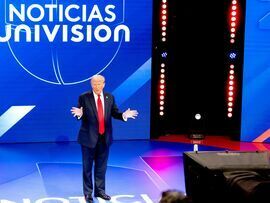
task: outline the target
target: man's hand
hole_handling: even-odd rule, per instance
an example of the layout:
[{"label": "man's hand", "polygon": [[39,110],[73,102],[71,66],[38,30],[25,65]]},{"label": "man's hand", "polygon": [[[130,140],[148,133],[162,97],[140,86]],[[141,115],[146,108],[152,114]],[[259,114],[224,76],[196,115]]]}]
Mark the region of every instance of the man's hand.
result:
[{"label": "man's hand", "polygon": [[77,116],[79,118],[81,118],[83,115],[83,107],[80,108],[72,107],[71,112],[75,118]]},{"label": "man's hand", "polygon": [[129,108],[123,113],[123,117],[126,119],[130,118],[135,119],[136,118],[138,114],[137,110],[130,110],[130,108]]}]

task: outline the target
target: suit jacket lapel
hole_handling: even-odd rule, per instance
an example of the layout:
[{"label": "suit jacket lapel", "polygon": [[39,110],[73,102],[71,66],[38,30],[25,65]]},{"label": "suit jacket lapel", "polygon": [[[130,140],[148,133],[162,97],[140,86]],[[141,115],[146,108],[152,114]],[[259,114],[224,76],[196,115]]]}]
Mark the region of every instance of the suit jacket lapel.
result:
[{"label": "suit jacket lapel", "polygon": [[109,105],[109,99],[108,94],[104,93],[103,96],[104,94],[104,103],[105,113],[104,115],[105,121],[108,115]]},{"label": "suit jacket lapel", "polygon": [[98,119],[97,109],[96,105],[93,93],[92,91],[90,94],[89,92],[89,100],[93,110],[98,121]]}]

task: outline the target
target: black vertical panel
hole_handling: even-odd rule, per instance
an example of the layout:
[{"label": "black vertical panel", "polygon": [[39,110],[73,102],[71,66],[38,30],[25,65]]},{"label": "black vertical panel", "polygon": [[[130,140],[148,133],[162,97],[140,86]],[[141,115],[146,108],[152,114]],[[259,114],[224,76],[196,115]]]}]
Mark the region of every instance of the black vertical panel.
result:
[{"label": "black vertical panel", "polygon": [[227,19],[226,12],[226,2],[213,0],[205,1],[196,0],[194,1],[175,1],[169,1],[170,16],[169,39],[169,53],[168,57],[169,62],[167,98],[168,100],[168,112],[167,129],[168,133],[188,133],[192,126],[191,120],[196,113],[201,113],[205,122],[205,130],[209,133],[220,133],[225,129],[226,105],[226,97],[225,92],[227,67],[224,60],[225,44],[225,34]]},{"label": "black vertical panel", "polygon": [[[201,113],[204,120],[204,133],[209,134],[220,135],[224,134],[239,138],[241,114],[241,89],[243,54],[244,32],[244,0],[240,1],[240,23],[239,33],[237,33],[237,43],[233,45],[237,50],[240,55],[237,64],[237,69],[235,69],[236,83],[234,107],[234,114],[233,118],[227,118],[227,81],[230,62],[228,56],[232,46],[229,42],[229,12],[232,0],[225,0],[221,1],[213,0],[204,1],[198,0],[190,1],[168,0],[168,18],[167,41],[165,44],[160,42],[160,1],[154,1],[153,32],[153,54],[152,89],[151,137],[154,138],[158,135],[171,134],[171,133],[180,134],[190,133],[192,129],[197,127],[193,123],[195,113]],[[167,86],[166,91],[165,117],[158,116],[158,95],[159,65],[162,60],[159,54],[164,50],[168,50],[168,55],[166,59],[167,64],[166,81]]]}]

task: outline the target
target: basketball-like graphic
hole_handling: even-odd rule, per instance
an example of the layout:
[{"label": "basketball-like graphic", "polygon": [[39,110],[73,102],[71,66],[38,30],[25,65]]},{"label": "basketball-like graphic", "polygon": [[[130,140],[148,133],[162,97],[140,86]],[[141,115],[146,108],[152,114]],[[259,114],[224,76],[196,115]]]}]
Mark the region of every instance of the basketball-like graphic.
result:
[{"label": "basketball-like graphic", "polygon": [[[42,1],[34,0],[23,0],[19,2],[15,0],[5,0],[5,24],[11,26],[12,36],[8,42],[8,46],[13,56],[21,68],[22,68],[30,75],[44,82],[59,85],[71,85],[80,83],[89,79],[92,75],[101,73],[110,66],[111,63],[117,55],[123,41],[125,41],[124,32],[120,32],[116,33],[115,28],[124,23],[124,0],[110,0],[110,2],[103,0],[46,0]],[[16,27],[23,24],[31,29],[31,41],[27,41],[27,31],[21,30],[19,34],[20,40],[19,42],[14,39]],[[18,11],[13,13],[12,20],[11,18],[10,4]],[[19,17],[23,16],[23,8],[24,10],[24,21]],[[35,39],[38,31],[39,40]],[[49,40],[48,36],[53,37],[53,41]],[[30,17],[39,22],[33,22]],[[66,17],[68,9],[68,20]],[[39,29],[35,29],[38,25]],[[97,35],[101,40],[97,39]]]}]

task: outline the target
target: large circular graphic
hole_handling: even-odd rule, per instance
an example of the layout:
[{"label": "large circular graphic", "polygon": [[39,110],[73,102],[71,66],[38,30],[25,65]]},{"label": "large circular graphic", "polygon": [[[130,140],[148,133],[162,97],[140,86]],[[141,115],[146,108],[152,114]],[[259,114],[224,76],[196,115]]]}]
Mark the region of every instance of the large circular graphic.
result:
[{"label": "large circular graphic", "polygon": [[[49,32],[53,33],[56,25],[61,25],[56,35],[53,42],[49,42],[48,38],[43,29],[40,30],[40,42],[35,42],[34,40],[30,42],[26,42],[26,32],[20,32],[20,42],[15,42],[13,38],[8,41],[8,46],[13,56],[21,68],[22,68],[31,76],[39,80],[50,84],[63,85],[72,85],[81,83],[87,81],[95,74],[99,74],[109,67],[119,52],[123,38],[124,33],[119,34],[119,41],[116,42],[112,39],[105,42],[101,42],[94,39],[94,29],[99,25],[104,24],[108,26],[113,32],[116,26],[124,22],[124,1],[110,0],[110,2],[103,0],[71,0],[67,1],[63,0],[46,0],[42,1],[36,0],[22,0],[19,2],[15,0],[5,0],[5,19],[6,25],[12,25],[12,33],[18,25],[25,24],[31,28],[31,34],[33,39],[35,35],[35,25],[45,25],[49,28]],[[49,18],[45,18],[40,22],[33,22],[26,18],[26,22],[21,22],[19,18],[14,18],[13,22],[9,22],[9,4],[13,4],[16,8],[20,8],[21,4],[25,4],[26,9],[29,5],[38,4],[42,6],[46,4],[63,5],[63,7],[67,7],[73,3],[80,6],[87,5],[87,15],[91,14],[91,8],[96,4],[100,9],[101,16],[107,17],[104,8],[109,4],[115,5],[114,13],[117,16],[114,22],[101,22],[96,19],[90,22],[71,22],[65,19],[61,23],[56,18],[53,22],[49,22]],[[74,42],[70,40],[73,34],[71,31],[72,26],[79,24],[85,28],[89,23],[93,27],[92,38],[91,42],[84,40],[80,42]],[[63,34],[64,32],[63,25],[67,25],[69,42],[63,42]],[[74,9],[69,15],[76,16],[81,15],[81,9],[77,10]],[[87,29],[83,29],[82,32],[86,37],[90,33],[86,33]],[[56,8],[54,16],[58,16]]]}]

